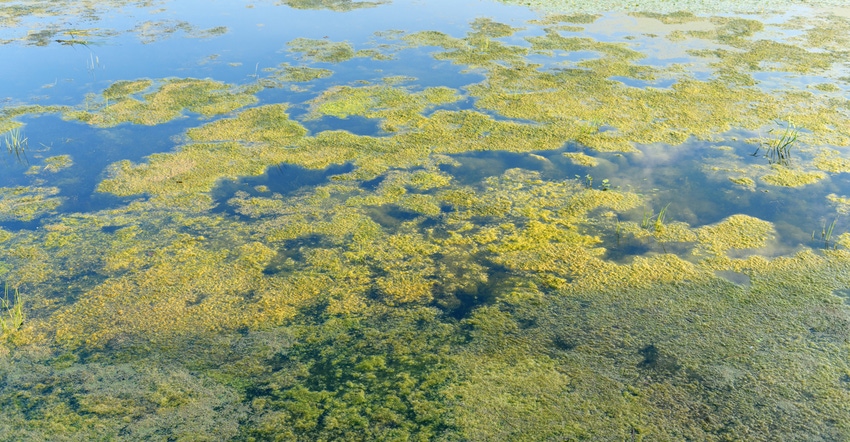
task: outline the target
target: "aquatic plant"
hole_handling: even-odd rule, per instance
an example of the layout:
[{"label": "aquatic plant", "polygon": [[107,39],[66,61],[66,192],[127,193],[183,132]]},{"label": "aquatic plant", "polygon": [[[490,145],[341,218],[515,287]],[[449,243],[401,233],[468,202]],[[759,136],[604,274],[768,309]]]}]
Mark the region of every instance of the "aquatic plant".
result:
[{"label": "aquatic plant", "polygon": [[24,302],[17,287],[15,288],[12,298],[10,299],[10,292],[8,284],[4,284],[4,297],[0,302],[0,330],[4,333],[16,330],[20,328],[24,321],[24,314],[23,310]]},{"label": "aquatic plant", "polygon": [[26,151],[28,144],[28,138],[23,136],[23,135],[19,128],[11,128],[4,136],[5,145],[9,153],[15,156],[16,160],[19,162],[23,161],[28,162],[26,155]]},{"label": "aquatic plant", "polygon": [[[832,239],[833,232],[835,227],[838,220],[837,216],[828,226],[824,220],[821,230],[820,238],[824,244],[824,248],[828,248]],[[812,239],[815,240],[815,230],[812,233]],[[833,246],[837,247],[837,243]]]},{"label": "aquatic plant", "polygon": [[[777,164],[785,166],[790,165],[791,157],[791,150],[797,140],[799,133],[799,128],[789,121],[780,137],[775,139],[763,142],[751,156],[757,156],[759,152],[763,147],[766,151],[765,156],[770,164]],[[773,128],[770,132],[774,132]]]}]

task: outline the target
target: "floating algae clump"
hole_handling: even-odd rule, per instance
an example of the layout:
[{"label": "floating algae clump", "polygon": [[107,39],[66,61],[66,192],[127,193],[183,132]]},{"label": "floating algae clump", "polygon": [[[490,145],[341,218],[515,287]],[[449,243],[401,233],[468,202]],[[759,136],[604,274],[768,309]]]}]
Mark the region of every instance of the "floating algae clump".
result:
[{"label": "floating algae clump", "polygon": [[208,193],[220,179],[262,174],[269,165],[279,163],[284,158],[275,149],[267,147],[254,148],[230,142],[214,144],[191,144],[180,147],[177,152],[150,155],[147,163],[135,164],[125,160],[112,165],[110,171],[111,177],[104,180],[98,185],[98,191],[124,196],[146,193],[159,198],[181,198],[200,202],[209,201]]},{"label": "floating algae clump", "polygon": [[65,169],[73,165],[73,162],[70,155],[60,155],[56,156],[45,158],[44,163],[45,163],[44,170],[50,172],[57,172],[61,170]]},{"label": "floating algae clump", "polygon": [[577,165],[585,166],[590,167],[594,167],[598,165],[599,161],[595,158],[585,154],[581,152],[568,152],[563,154],[566,157],[570,159],[570,161]]},{"label": "floating algae clump", "polygon": [[[128,121],[135,124],[152,125],[164,123],[179,117],[185,111],[197,113],[205,117],[223,114],[257,102],[257,98],[253,95],[255,90],[251,88],[236,88],[221,82],[195,79],[165,79],[156,90],[144,95],[141,101],[128,95],[149,87],[149,79],[132,82],[115,83],[103,93],[104,101],[93,102],[94,110],[90,110],[88,102],[84,109],[65,111],[66,118],[80,120],[96,126],[111,127]],[[110,97],[118,101],[110,102]]]},{"label": "floating algae clump", "polygon": [[752,249],[764,247],[774,233],[773,225],[765,221],[745,215],[734,215],[716,224],[698,228],[697,233],[701,245],[713,254],[721,254],[731,249]]},{"label": "floating algae clump", "polygon": [[347,42],[336,42],[323,39],[312,39],[300,37],[287,43],[290,52],[299,53],[302,59],[310,62],[339,63],[355,58],[363,57],[379,60],[392,58],[374,50],[365,50],[355,51],[353,46]]},{"label": "floating algae clump", "polygon": [[387,3],[388,0],[371,1],[351,0],[283,0],[281,3],[296,9],[325,9],[343,12],[363,8],[375,7]]},{"label": "floating algae clump", "polygon": [[831,173],[846,173],[850,172],[850,160],[842,157],[839,151],[832,149],[824,149],[813,159],[813,163],[816,168],[823,171]]},{"label": "floating algae clump", "polygon": [[410,93],[406,90],[387,86],[370,86],[357,88],[345,87],[333,88],[326,91],[312,103],[311,114],[313,118],[323,115],[328,115],[343,118],[354,115],[382,119],[382,129],[389,132],[393,132],[405,126],[416,127],[420,126],[425,118],[421,114],[429,108],[458,101],[460,97],[455,90],[443,87],[429,88],[417,93]]},{"label": "floating algae clump", "polygon": [[825,173],[816,171],[810,172],[802,170],[790,168],[776,164],[772,166],[772,172],[762,176],[761,180],[769,184],[777,186],[794,187],[799,187],[815,183],[827,177]]},{"label": "floating algae clump", "polygon": [[62,203],[62,198],[54,196],[59,193],[59,189],[54,187],[5,187],[0,189],[0,220],[7,221],[11,220],[30,221],[53,211]]},{"label": "floating algae clump", "polygon": [[273,79],[285,82],[306,82],[329,77],[333,75],[333,71],[326,69],[309,67],[307,66],[291,66],[287,64],[283,64],[279,69],[275,68],[269,70]]},{"label": "floating algae clump", "polygon": [[298,123],[289,119],[287,112],[288,106],[284,104],[276,104],[257,107],[243,111],[235,118],[223,119],[189,130],[187,134],[192,140],[200,142],[223,141],[243,141],[272,143],[280,145],[286,145],[306,134],[306,129]]},{"label": "floating algae clump", "polygon": [[149,88],[153,85],[153,80],[142,79],[141,80],[125,81],[117,81],[104,90],[102,94],[105,99],[112,100],[118,100],[129,97],[131,95],[137,94]]}]

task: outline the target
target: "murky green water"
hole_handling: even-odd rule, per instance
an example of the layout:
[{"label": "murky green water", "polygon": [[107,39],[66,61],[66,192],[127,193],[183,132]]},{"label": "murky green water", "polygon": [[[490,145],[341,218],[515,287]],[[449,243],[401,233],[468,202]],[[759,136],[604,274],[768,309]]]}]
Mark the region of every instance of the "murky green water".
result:
[{"label": "murky green water", "polygon": [[0,2],[0,53],[5,63],[0,90],[0,277],[6,288],[0,310],[0,440],[850,440],[850,122],[847,56],[850,10],[823,2],[792,6],[781,1],[752,5],[695,2],[591,5],[575,2],[290,1],[278,2]]}]

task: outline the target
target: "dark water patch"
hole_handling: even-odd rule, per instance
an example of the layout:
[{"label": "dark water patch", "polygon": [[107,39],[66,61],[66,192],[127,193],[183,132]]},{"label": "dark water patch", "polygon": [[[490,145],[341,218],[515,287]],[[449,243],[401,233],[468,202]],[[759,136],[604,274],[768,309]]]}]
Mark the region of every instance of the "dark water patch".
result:
[{"label": "dark water patch", "polygon": [[714,272],[716,276],[723,278],[732,283],[742,287],[749,287],[751,284],[751,280],[749,276],[743,273],[734,271],[722,271],[718,270]]},{"label": "dark water patch", "polygon": [[641,241],[632,237],[620,239],[609,237],[612,235],[606,235],[603,239],[603,243],[607,245],[605,253],[604,259],[620,264],[628,264],[637,256],[644,256],[653,249],[645,241]]},{"label": "dark water patch", "polygon": [[833,291],[833,294],[844,300],[844,303],[850,305],[850,288],[845,288],[847,289],[840,289]]},{"label": "dark water patch", "polygon": [[[147,155],[173,150],[176,144],[171,140],[188,126],[187,121],[179,121],[153,126],[126,124],[107,129],[93,127],[83,123],[63,120],[57,115],[50,114],[35,117],[31,116],[20,119],[26,124],[23,128],[29,143],[28,158],[29,164],[23,164],[7,169],[0,177],[0,186],[30,186],[35,180],[39,187],[58,187],[62,204],[56,209],[60,213],[86,213],[118,207],[127,202],[129,198],[120,198],[113,195],[96,192],[97,186],[111,164],[121,160],[128,160],[132,162],[142,162]],[[44,159],[64,155],[70,158],[71,164],[58,170],[50,169]]]},{"label": "dark water patch", "polygon": [[492,264],[487,266],[488,270],[487,282],[477,285],[473,288],[466,290],[459,290],[449,293],[443,293],[436,295],[434,305],[442,310],[447,316],[459,321],[467,318],[478,308],[495,303],[501,293],[513,282],[512,275],[506,268]]},{"label": "dark water patch", "polygon": [[367,118],[362,116],[350,115],[344,118],[332,116],[326,116],[316,119],[301,121],[311,134],[317,134],[321,132],[328,131],[340,130],[349,132],[355,135],[376,137],[379,136],[388,136],[380,128],[380,120]]},{"label": "dark water patch", "polygon": [[296,239],[287,240],[270,261],[263,271],[264,275],[274,275],[286,272],[292,270],[294,266],[303,265],[305,260],[303,251],[306,249],[317,248],[331,245],[326,237],[314,234],[300,237]]},{"label": "dark water patch", "polygon": [[101,231],[108,234],[112,234],[126,226],[118,225],[106,225],[108,226],[103,226],[101,227]]},{"label": "dark water patch", "polygon": [[644,358],[638,365],[639,368],[651,370],[662,373],[669,374],[677,372],[681,367],[675,356],[666,354],[653,344],[649,344],[637,352]]},{"label": "dark water patch", "polygon": [[216,206],[213,212],[218,213],[227,213],[233,215],[238,215],[233,208],[227,202],[238,192],[244,192],[251,196],[262,196],[267,197],[273,194],[290,195],[303,188],[316,186],[328,183],[333,176],[344,174],[353,170],[354,166],[349,163],[341,165],[333,165],[323,169],[310,169],[296,165],[281,163],[267,168],[264,174],[258,176],[244,177],[234,180],[221,180],[211,193]]},{"label": "dark water patch", "polygon": [[403,223],[407,221],[412,221],[424,215],[405,209],[394,204],[386,204],[381,206],[375,206],[367,208],[366,211],[371,219],[389,231],[394,231]]},{"label": "dark water patch", "polygon": [[441,170],[454,176],[457,182],[462,185],[476,185],[488,177],[501,175],[506,171],[513,168],[520,168],[528,170],[541,172],[544,177],[552,179],[581,172],[583,169],[560,163],[565,169],[559,170],[554,161],[548,157],[556,158],[560,151],[549,151],[531,154],[527,153],[517,153],[502,151],[486,151],[484,152],[473,152],[452,156],[461,165],[440,165]]},{"label": "dark water patch", "polygon": [[377,177],[370,180],[362,181],[360,184],[360,188],[369,191],[373,192],[377,190],[382,182],[386,179],[386,175],[381,175]]},{"label": "dark water patch", "polygon": [[610,79],[621,83],[629,87],[639,88],[644,89],[648,88],[663,89],[669,89],[678,81],[671,78],[654,81],[647,81],[629,77],[617,76],[612,76]]},{"label": "dark water patch", "polygon": [[264,175],[256,177],[248,177],[240,179],[240,183],[250,187],[261,186],[267,186],[270,192],[286,195],[305,187],[310,187],[325,184],[334,176],[351,172],[354,168],[353,164],[333,165],[323,169],[309,169],[299,166],[285,163],[269,167]]}]

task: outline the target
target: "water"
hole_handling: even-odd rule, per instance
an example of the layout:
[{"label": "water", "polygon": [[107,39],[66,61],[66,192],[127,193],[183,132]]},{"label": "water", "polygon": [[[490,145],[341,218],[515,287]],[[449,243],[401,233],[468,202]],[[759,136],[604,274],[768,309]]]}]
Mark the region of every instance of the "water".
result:
[{"label": "water", "polygon": [[[785,13],[713,14],[703,5],[679,5],[698,14],[652,15],[610,2],[586,16],[587,6],[555,1],[561,16],[509,2],[292,2],[118,2],[77,9],[70,4],[47,11],[6,6],[0,53],[9,62],[1,83],[0,278],[5,284],[0,341],[0,440],[410,440],[750,440],[849,439],[850,252],[847,69],[842,61],[848,26],[843,9],[784,8]],[[768,155],[784,133],[795,135],[789,159]]]}]

